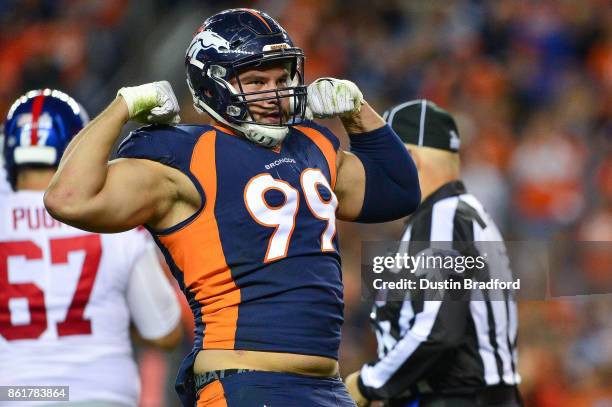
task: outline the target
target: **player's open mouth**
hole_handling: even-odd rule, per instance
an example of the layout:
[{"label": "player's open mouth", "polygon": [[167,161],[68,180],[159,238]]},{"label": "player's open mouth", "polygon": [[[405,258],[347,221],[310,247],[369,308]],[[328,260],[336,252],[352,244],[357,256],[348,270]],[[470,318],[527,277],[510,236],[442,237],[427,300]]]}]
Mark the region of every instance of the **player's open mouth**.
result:
[{"label": "player's open mouth", "polygon": [[272,123],[276,124],[280,123],[281,116],[280,112],[276,111],[276,112],[267,113],[261,115],[261,122],[268,123]]}]

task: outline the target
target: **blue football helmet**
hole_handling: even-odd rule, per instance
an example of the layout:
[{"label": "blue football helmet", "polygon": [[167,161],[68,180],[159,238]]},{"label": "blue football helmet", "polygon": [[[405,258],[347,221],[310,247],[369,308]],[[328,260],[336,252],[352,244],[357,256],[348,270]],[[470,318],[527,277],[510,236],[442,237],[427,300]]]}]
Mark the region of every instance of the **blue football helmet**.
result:
[{"label": "blue football helmet", "polygon": [[17,177],[17,170],[19,166],[42,166],[57,167],[64,151],[72,138],[86,125],[89,120],[87,113],[81,105],[68,95],[60,91],[48,89],[30,91],[16,100],[10,108],[3,127],[4,139],[3,157],[9,183],[14,191]]},{"label": "blue football helmet", "polygon": [[[187,83],[191,91],[196,109],[200,111],[205,111],[216,120],[238,131],[254,142],[270,147],[279,144],[288,132],[288,125],[299,123],[304,119],[307,101],[304,83],[304,52],[295,46],[285,30],[272,18],[261,11],[250,9],[230,9],[214,15],[206,20],[196,33],[187,50],[186,59]],[[287,86],[272,91],[268,90],[245,93],[238,77],[240,70],[277,62],[287,62],[290,76]],[[282,114],[278,124],[260,124],[253,120],[249,107],[250,103],[276,99],[279,106],[282,98],[289,98],[289,118],[285,120]],[[232,77],[237,79],[237,88],[229,84]]]}]

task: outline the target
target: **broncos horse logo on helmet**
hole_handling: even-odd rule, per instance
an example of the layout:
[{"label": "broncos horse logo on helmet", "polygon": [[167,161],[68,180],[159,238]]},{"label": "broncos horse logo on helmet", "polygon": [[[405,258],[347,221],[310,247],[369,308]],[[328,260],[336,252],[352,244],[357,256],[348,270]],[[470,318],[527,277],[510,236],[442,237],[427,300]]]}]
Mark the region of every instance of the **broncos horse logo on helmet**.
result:
[{"label": "broncos horse logo on helmet", "polygon": [[57,167],[64,151],[70,141],[89,121],[88,115],[82,106],[69,96],[61,91],[48,89],[30,91],[15,101],[9,110],[3,129],[4,135],[3,157],[9,183],[14,190],[17,177],[17,170],[19,166],[42,166]]},{"label": "broncos horse logo on helmet", "polygon": [[[278,145],[288,133],[288,125],[300,123],[304,118],[306,109],[306,88],[304,84],[304,52],[294,45],[287,33],[273,18],[262,12],[251,9],[232,9],[217,14],[207,19],[196,33],[187,50],[186,59],[187,83],[192,93],[196,110],[205,111],[216,120],[240,132],[252,141],[270,147]],[[239,70],[250,67],[256,67],[273,61],[288,62],[290,67],[290,78],[288,86],[271,91],[244,92],[238,77]],[[249,103],[275,100],[280,104],[282,98],[289,98],[290,111],[288,121],[281,117],[277,124],[259,124],[253,118],[249,110]],[[237,89],[228,82],[235,77],[238,83]]]},{"label": "broncos horse logo on helmet", "polygon": [[218,52],[223,52],[223,48],[226,52],[230,50],[230,46],[229,42],[214,32],[207,30],[197,32],[187,52],[188,58],[195,58],[200,50],[204,50],[208,49],[213,48]]}]

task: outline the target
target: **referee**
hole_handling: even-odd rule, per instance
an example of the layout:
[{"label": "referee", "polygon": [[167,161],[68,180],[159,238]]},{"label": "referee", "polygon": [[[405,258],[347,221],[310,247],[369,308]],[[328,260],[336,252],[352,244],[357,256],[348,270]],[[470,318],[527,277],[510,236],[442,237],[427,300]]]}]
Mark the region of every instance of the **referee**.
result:
[{"label": "referee", "polygon": [[[417,407],[513,407],[522,405],[517,388],[520,378],[517,369],[517,317],[516,304],[506,296],[492,300],[453,301],[444,295],[439,301],[428,301],[412,298],[403,302],[376,301],[371,317],[378,341],[378,360],[366,365],[346,378],[347,387],[359,407],[370,405],[369,400],[384,400],[386,406]],[[460,180],[459,137],[455,121],[449,113],[426,100],[416,100],[397,105],[384,114],[387,121],[405,143],[417,166],[423,201],[408,222],[402,238],[407,243],[409,254],[416,254],[412,246],[422,247],[423,242],[452,242],[453,247],[470,245],[471,250],[478,251],[474,242],[500,242],[497,247],[503,247],[503,240],[495,224],[475,197],[469,194]]]}]

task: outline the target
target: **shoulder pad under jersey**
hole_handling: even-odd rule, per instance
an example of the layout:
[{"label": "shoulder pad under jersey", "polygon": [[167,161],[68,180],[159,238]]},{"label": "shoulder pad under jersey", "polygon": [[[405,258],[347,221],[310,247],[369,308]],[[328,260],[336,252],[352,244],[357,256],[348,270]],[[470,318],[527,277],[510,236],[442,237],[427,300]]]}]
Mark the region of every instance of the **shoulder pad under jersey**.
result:
[{"label": "shoulder pad under jersey", "polygon": [[340,142],[338,138],[331,130],[324,126],[318,124],[311,120],[306,120],[301,123],[298,127],[308,127],[313,129],[317,131],[323,135],[327,139],[332,143],[334,150],[337,151],[340,145]]},{"label": "shoulder pad under jersey", "polygon": [[134,158],[147,159],[161,163],[180,170],[185,173],[188,173],[191,159],[194,147],[201,135],[210,130],[214,130],[213,126],[201,125],[148,125],[133,131],[122,141],[118,148],[115,158]]}]

